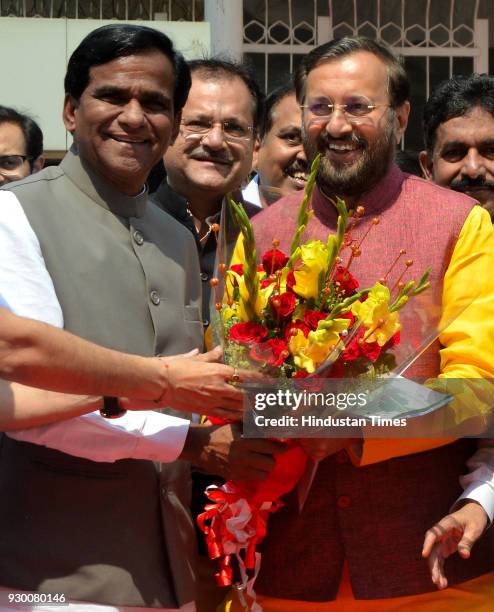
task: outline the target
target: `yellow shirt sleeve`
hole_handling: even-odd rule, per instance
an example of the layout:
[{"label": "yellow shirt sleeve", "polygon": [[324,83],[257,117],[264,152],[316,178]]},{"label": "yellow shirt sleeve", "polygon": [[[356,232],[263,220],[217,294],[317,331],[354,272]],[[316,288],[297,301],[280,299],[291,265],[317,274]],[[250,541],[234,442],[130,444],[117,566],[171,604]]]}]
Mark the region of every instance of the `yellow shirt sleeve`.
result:
[{"label": "yellow shirt sleeve", "polygon": [[[445,275],[443,287],[443,322],[452,321],[438,337],[444,348],[440,351],[441,371],[439,378],[460,379],[477,379],[477,381],[466,381],[461,387],[461,391],[446,408],[453,428],[475,418],[479,428],[484,427],[491,415],[491,401],[494,396],[491,380],[494,376],[494,232],[490,215],[479,206],[475,206],[469,214],[461,230]],[[348,450],[354,464],[362,466],[439,447],[452,442],[456,437],[451,438],[375,439],[366,439],[351,446]]]}]

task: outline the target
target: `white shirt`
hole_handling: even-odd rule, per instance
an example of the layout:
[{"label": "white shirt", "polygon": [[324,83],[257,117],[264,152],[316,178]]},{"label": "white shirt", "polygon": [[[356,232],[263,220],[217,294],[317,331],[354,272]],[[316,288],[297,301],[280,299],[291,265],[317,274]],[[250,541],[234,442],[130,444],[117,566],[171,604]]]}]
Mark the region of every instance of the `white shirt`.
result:
[{"label": "white shirt", "polygon": [[490,439],[480,441],[479,450],[467,461],[467,465],[471,472],[460,478],[460,482],[465,490],[456,503],[464,499],[470,499],[478,502],[484,509],[488,515],[491,524],[494,519],[494,440]]},{"label": "white shirt", "polygon": [[259,192],[259,175],[256,174],[252,179],[247,185],[246,187],[241,190],[242,196],[243,201],[248,202],[262,208]]}]

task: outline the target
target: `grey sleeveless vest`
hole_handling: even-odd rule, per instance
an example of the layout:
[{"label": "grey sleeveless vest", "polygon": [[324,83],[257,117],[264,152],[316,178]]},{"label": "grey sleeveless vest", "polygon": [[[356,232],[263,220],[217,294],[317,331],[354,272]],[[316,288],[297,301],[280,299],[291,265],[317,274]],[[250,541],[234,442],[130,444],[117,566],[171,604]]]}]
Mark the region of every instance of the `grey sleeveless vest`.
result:
[{"label": "grey sleeveless vest", "polygon": [[[3,435],[0,458],[0,584],[17,589],[65,593],[68,598],[117,605],[175,608],[194,599],[193,582],[194,532],[189,510],[189,465],[182,462],[158,465],[142,460],[123,460],[112,463],[92,462],[32,444],[17,442]],[[200,277],[195,244],[189,232],[156,206],[146,202],[146,194],[131,199],[116,192],[82,164],[75,150],[69,153],[58,168],[49,168],[9,187],[20,201],[39,242],[63,310],[66,330],[110,348],[145,355],[180,353],[202,345],[202,325],[200,319]]]}]

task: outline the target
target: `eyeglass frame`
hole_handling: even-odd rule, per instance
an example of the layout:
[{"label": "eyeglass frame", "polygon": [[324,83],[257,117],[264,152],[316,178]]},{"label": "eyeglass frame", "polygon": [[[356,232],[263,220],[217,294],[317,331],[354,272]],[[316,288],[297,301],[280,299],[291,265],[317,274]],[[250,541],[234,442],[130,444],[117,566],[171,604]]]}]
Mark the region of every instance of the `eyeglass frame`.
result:
[{"label": "eyeglass frame", "polygon": [[371,103],[367,105],[367,111],[360,115],[353,114],[347,110],[349,103],[339,103],[334,102],[330,103],[317,103],[324,107],[331,108],[333,109],[324,115],[318,115],[311,110],[311,109],[316,103],[308,105],[300,105],[302,111],[308,110],[313,115],[314,121],[329,121],[336,111],[341,110],[348,122],[353,123],[369,118],[371,114],[376,108],[383,107],[392,108],[392,104],[379,104]]},{"label": "eyeglass frame", "polygon": [[[27,161],[31,162],[34,158],[30,156],[18,154],[8,154],[6,155],[0,155],[0,173],[4,176],[8,176],[13,173],[21,167],[23,163]],[[16,166],[13,170],[10,171],[2,168],[1,160],[4,158],[9,158],[13,158],[11,157],[21,158],[22,162]]]},{"label": "eyeglass frame", "polygon": [[204,128],[204,131],[199,131],[196,129],[191,129],[182,119],[180,126],[184,128],[184,130],[189,132],[188,137],[198,137],[201,139],[208,135],[216,125],[221,125],[223,138],[227,142],[231,144],[239,144],[243,142],[246,142],[252,139],[256,131],[256,127],[252,125],[244,126],[237,126],[242,129],[246,129],[249,134],[244,136],[234,136],[225,132],[225,124],[232,123],[228,120],[222,121],[210,121],[209,126]]}]

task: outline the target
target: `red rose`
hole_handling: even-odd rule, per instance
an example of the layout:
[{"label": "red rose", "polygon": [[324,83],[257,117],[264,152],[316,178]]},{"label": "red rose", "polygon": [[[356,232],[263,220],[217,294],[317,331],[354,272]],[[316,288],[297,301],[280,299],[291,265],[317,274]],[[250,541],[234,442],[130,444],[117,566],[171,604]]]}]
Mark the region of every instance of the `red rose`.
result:
[{"label": "red rose", "polygon": [[340,288],[346,296],[352,295],[359,286],[358,281],[350,273],[344,266],[339,265],[336,269],[335,273],[333,277],[333,281],[339,283]]},{"label": "red rose", "polygon": [[276,249],[272,249],[272,250],[265,252],[262,258],[262,265],[267,275],[269,275],[284,267],[288,261],[289,257],[282,252]]},{"label": "red rose", "polygon": [[358,357],[362,356],[373,362],[375,362],[379,356],[382,350],[377,342],[361,342],[366,332],[365,328],[361,327],[357,331],[352,339],[348,344],[342,355],[343,361],[348,362],[355,361]]},{"label": "red rose", "polygon": [[297,298],[292,292],[286,292],[281,294],[270,297],[270,303],[274,314],[277,319],[283,319],[288,317],[294,312],[297,302]]},{"label": "red rose", "polygon": [[287,344],[283,340],[277,339],[269,339],[269,340],[255,344],[251,349],[249,355],[252,360],[259,362],[272,367],[277,367],[282,365],[285,360],[289,355]]},{"label": "red rose", "polygon": [[251,344],[261,342],[269,334],[268,329],[259,323],[251,322],[243,322],[241,323],[236,323],[231,327],[229,335],[230,340],[242,344],[250,345]]},{"label": "red rose", "polygon": [[336,379],[345,378],[345,372],[344,367],[339,358],[337,361],[335,361],[326,377],[329,378]]},{"label": "red rose", "polygon": [[347,312],[347,313],[339,315],[338,316],[337,318],[340,318],[349,319],[350,322],[348,328],[346,329],[350,330],[353,326],[355,322],[355,318],[352,312],[350,311]]},{"label": "red rose", "polygon": [[360,347],[358,343],[356,338],[354,337],[348,344],[345,349],[342,353],[342,358],[344,362],[350,362],[355,361],[359,357],[361,352]]},{"label": "red rose", "polygon": [[306,310],[304,314],[303,321],[313,330],[317,330],[318,322],[327,318],[328,313],[324,313],[316,310]]},{"label": "red rose", "polygon": [[292,330],[296,330],[301,329],[305,337],[307,337],[310,331],[310,327],[309,327],[304,323],[300,321],[290,322],[286,327],[284,333],[285,342],[289,342],[292,336]]},{"label": "red rose", "polygon": [[381,348],[377,342],[373,342],[369,343],[364,341],[361,345],[361,351],[363,356],[364,356],[374,363],[379,356],[381,352]]},{"label": "red rose", "polygon": [[243,263],[238,263],[240,264],[234,264],[230,266],[230,270],[236,273],[241,276],[243,275]]},{"label": "red rose", "polygon": [[398,331],[393,335],[383,347],[383,351],[385,351],[392,348],[400,343],[401,338],[400,331]]},{"label": "red rose", "polygon": [[295,285],[296,285],[296,281],[293,270],[292,270],[287,274],[286,281],[286,285],[288,289],[292,290]]},{"label": "red rose", "polygon": [[298,370],[292,377],[292,379],[301,379],[305,378],[309,376],[309,373],[306,371],[302,370]]},{"label": "red rose", "polygon": [[345,350],[342,353],[342,358],[344,362],[349,362],[354,361],[362,354],[360,342],[366,331],[364,327],[359,327],[351,339],[346,346]]},{"label": "red rose", "polygon": [[274,278],[270,276],[269,276],[264,279],[260,281],[260,285],[263,289],[276,282],[276,278]]}]

